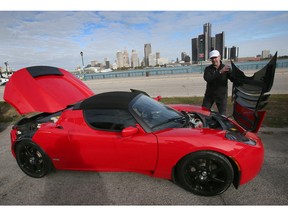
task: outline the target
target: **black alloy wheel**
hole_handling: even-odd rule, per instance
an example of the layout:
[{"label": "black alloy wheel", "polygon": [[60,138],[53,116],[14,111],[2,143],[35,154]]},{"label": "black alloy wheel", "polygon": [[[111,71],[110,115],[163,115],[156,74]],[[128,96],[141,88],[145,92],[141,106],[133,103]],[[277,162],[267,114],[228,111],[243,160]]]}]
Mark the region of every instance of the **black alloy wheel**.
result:
[{"label": "black alloy wheel", "polygon": [[218,153],[210,151],[203,151],[199,152],[196,152],[186,156],[179,162],[176,168],[177,182],[183,187],[196,195],[211,196],[219,195],[228,189],[233,181],[234,175],[233,167],[229,161],[226,157]]},{"label": "black alloy wheel", "polygon": [[44,176],[49,172],[51,167],[50,165],[50,161],[48,157],[43,151],[40,147],[31,141],[27,140],[20,142],[16,147],[16,159],[19,166],[23,172],[32,177],[36,178],[40,178]]}]

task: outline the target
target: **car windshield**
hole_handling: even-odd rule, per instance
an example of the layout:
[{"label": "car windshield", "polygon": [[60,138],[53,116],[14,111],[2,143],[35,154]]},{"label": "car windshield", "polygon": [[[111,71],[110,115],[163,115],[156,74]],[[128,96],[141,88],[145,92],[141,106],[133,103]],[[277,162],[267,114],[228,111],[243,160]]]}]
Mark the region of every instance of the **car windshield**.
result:
[{"label": "car windshield", "polygon": [[143,95],[137,99],[132,106],[133,111],[154,131],[163,129],[168,128],[182,127],[185,123],[185,116],[181,113],[155,100],[145,95]]}]

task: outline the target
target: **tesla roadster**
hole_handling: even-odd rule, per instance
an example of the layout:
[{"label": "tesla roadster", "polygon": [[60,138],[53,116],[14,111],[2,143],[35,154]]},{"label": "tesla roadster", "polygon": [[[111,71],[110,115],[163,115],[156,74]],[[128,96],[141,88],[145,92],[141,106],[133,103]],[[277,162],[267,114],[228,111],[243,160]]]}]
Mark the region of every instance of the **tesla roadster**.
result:
[{"label": "tesla roadster", "polygon": [[237,188],[253,179],[260,172],[264,158],[264,150],[262,142],[256,134],[266,113],[263,109],[267,103],[275,72],[276,55],[264,68],[257,72],[252,77],[248,77],[233,64],[231,72],[235,79],[233,90],[234,109],[233,116],[227,117],[201,107],[187,104],[166,105],[142,91],[134,90],[123,92],[111,92],[95,94],[81,81],[68,72],[60,68],[45,66],[37,66],[24,68],[14,73],[5,87],[4,100],[15,107],[20,114],[29,114],[14,125],[11,131],[11,145],[12,153],[22,171],[31,177],[40,178],[54,170],[120,171],[136,172],[156,177],[172,180],[177,184],[194,194],[206,196],[212,196],[220,194],[227,190],[232,184]]}]

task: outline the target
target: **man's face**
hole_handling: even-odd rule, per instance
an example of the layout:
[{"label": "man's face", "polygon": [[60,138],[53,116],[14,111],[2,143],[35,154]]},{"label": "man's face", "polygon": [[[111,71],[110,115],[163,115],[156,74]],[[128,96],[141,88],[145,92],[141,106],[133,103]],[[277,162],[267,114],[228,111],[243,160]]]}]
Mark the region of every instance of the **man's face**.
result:
[{"label": "man's face", "polygon": [[213,66],[218,67],[220,66],[220,56],[216,57],[214,57],[210,58],[211,61]]}]

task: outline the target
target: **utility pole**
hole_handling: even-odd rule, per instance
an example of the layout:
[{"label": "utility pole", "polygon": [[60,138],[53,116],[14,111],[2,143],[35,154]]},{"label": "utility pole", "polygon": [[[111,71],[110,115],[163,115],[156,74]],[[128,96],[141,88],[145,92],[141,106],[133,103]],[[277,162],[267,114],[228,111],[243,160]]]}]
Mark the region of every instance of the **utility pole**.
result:
[{"label": "utility pole", "polygon": [[8,61],[4,62],[4,63],[6,67],[6,73],[8,73]]}]

